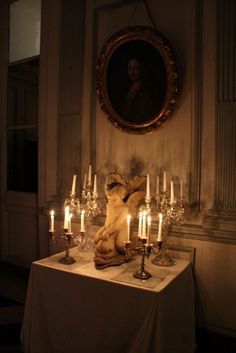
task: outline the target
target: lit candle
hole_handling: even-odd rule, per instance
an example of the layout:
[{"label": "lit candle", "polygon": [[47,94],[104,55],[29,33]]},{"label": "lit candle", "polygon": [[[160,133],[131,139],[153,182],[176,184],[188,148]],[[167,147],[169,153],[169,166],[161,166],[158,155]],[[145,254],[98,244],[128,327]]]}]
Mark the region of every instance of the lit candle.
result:
[{"label": "lit candle", "polygon": [[129,242],[130,242],[130,224],[131,216],[129,215],[127,215],[127,234],[126,241]]},{"label": "lit candle", "polygon": [[147,174],[146,187],[146,200],[149,201],[150,199],[150,179],[149,174]]},{"label": "lit candle", "polygon": [[160,242],[162,241],[162,229],[163,217],[162,213],[159,213],[159,223],[158,232],[157,241]]},{"label": "lit candle", "polygon": [[147,244],[149,247],[150,243],[151,229],[151,217],[152,216],[148,215],[147,220]]},{"label": "lit candle", "polygon": [[83,185],[83,190],[86,190],[87,179],[87,175],[85,172],[84,176]]},{"label": "lit candle", "polygon": [[138,233],[138,237],[141,238],[142,238],[142,219],[143,215],[142,217],[142,212],[139,212],[139,218]]},{"label": "lit candle", "polygon": [[166,172],[164,169],[163,176],[163,192],[166,192]]},{"label": "lit candle", "polygon": [[69,206],[66,206],[65,208],[64,223],[64,229],[68,229],[68,225],[69,215]]},{"label": "lit candle", "polygon": [[90,163],[88,173],[88,185],[91,185],[92,171],[92,167]]},{"label": "lit candle", "polygon": [[54,213],[55,215],[54,210],[51,210],[50,213],[50,230],[48,231],[53,232],[55,231],[54,226]]},{"label": "lit candle", "polygon": [[74,196],[75,195],[76,181],[77,176],[75,175],[73,175],[72,187],[71,191],[71,195]]},{"label": "lit candle", "polygon": [[159,196],[159,176],[157,176],[156,179],[156,196]]},{"label": "lit candle", "polygon": [[170,195],[171,193],[170,198],[170,204],[173,205],[174,201],[174,184],[172,179],[171,181],[171,191]]},{"label": "lit candle", "polygon": [[183,197],[183,182],[181,178],[180,183],[180,198],[182,201]]},{"label": "lit candle", "polygon": [[146,239],[146,219],[147,215],[146,211],[143,211],[142,224],[142,235],[141,237],[142,239]]},{"label": "lit candle", "polygon": [[94,178],[94,183],[93,194],[96,195],[97,195],[97,176],[95,173]]},{"label": "lit candle", "polygon": [[72,230],[71,225],[72,214],[69,214],[68,219],[68,233],[71,234],[72,234]]},{"label": "lit candle", "polygon": [[80,230],[81,232],[85,232],[85,228],[84,221],[85,212],[83,209],[81,212],[81,226]]}]

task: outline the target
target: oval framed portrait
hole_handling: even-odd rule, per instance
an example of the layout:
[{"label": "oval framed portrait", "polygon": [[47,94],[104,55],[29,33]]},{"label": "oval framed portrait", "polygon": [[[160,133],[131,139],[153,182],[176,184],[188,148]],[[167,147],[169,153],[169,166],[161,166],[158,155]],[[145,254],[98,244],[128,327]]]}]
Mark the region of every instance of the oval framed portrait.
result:
[{"label": "oval framed portrait", "polygon": [[117,128],[125,132],[133,134],[148,134],[154,132],[168,122],[176,107],[176,103],[179,91],[179,75],[176,61],[174,53],[170,45],[164,37],[157,31],[153,28],[144,26],[133,26],[122,30],[116,33],[106,41],[102,48],[97,62],[96,73],[97,95],[101,108],[111,123]]}]

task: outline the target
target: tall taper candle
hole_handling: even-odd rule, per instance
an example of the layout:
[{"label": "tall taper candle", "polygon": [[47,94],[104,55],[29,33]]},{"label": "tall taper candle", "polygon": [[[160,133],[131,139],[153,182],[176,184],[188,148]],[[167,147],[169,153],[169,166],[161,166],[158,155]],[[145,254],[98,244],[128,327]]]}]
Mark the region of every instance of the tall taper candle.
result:
[{"label": "tall taper candle", "polygon": [[84,221],[85,212],[83,209],[81,212],[81,226],[80,230],[81,232],[85,232],[85,228]]},{"label": "tall taper candle", "polygon": [[131,217],[128,213],[127,218],[127,234],[126,241],[129,242],[130,242],[130,223]]},{"label": "tall taper candle", "polygon": [[151,217],[150,214],[147,218],[147,245],[150,246],[150,242],[151,230]]},{"label": "tall taper candle", "polygon": [[64,222],[64,229],[68,229],[68,224],[69,210],[69,206],[67,206],[65,207]]},{"label": "tall taper candle", "polygon": [[88,185],[91,185],[92,171],[92,166],[90,163],[88,173]]},{"label": "tall taper candle", "polygon": [[142,218],[142,234],[141,238],[144,239],[146,239],[146,222],[147,212],[145,211],[143,211]]},{"label": "tall taper candle", "polygon": [[167,188],[166,190],[166,172],[164,169],[163,176],[163,192],[166,192]]},{"label": "tall taper candle", "polygon": [[156,179],[156,195],[158,198],[160,190],[159,189],[159,176],[157,176]]},{"label": "tall taper candle", "polygon": [[150,199],[150,179],[149,174],[147,174],[146,185],[146,200],[149,201]]},{"label": "tall taper candle", "polygon": [[83,190],[86,190],[88,188],[86,187],[87,181],[87,175],[85,172],[84,176],[83,185]]},{"label": "tall taper candle", "polygon": [[183,182],[181,178],[180,183],[180,198],[182,201],[183,197]]},{"label": "tall taper candle", "polygon": [[160,242],[162,241],[162,229],[163,217],[162,213],[159,213],[159,221],[158,232],[157,241]]},{"label": "tall taper candle", "polygon": [[95,195],[97,195],[97,176],[95,173],[94,178],[93,193]]},{"label": "tall taper candle", "polygon": [[71,191],[71,195],[75,196],[73,195],[75,195],[76,184],[76,180],[77,176],[75,175],[73,175],[72,187]]},{"label": "tall taper candle", "polygon": [[72,233],[72,229],[71,224],[72,214],[69,214],[68,219],[68,233],[71,234]]},{"label": "tall taper candle", "polygon": [[50,229],[49,230],[50,232],[54,232],[55,231],[54,226],[54,213],[55,215],[54,210],[51,210],[50,213]]},{"label": "tall taper candle", "polygon": [[170,200],[170,204],[173,205],[174,201],[174,184],[172,179],[171,181],[171,187]]},{"label": "tall taper candle", "polygon": [[138,237],[141,238],[142,238],[142,218],[143,216],[141,210],[139,213],[139,218],[138,233]]}]

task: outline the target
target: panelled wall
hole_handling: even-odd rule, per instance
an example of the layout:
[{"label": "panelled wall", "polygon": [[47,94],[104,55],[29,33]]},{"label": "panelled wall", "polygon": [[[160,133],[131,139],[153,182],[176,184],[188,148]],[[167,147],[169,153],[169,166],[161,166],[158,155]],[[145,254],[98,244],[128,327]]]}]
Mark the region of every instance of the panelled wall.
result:
[{"label": "panelled wall", "polygon": [[[164,168],[167,172],[167,181],[174,177],[182,178],[184,183],[184,193],[190,205],[185,225],[171,229],[170,244],[195,248],[195,263],[197,314],[197,324],[236,336],[236,309],[232,302],[236,292],[235,275],[236,261],[235,172],[235,97],[236,87],[235,78],[235,4],[233,0],[222,1],[214,0],[201,1],[195,0],[182,0],[148,1],[153,18],[159,31],[168,39],[175,51],[181,75],[181,90],[176,111],[168,124],[151,135],[143,136],[130,135],[120,131],[110,124],[101,110],[96,97],[96,63],[102,46],[111,35],[129,25],[152,25],[143,1],[105,0],[78,1],[74,0],[43,0],[40,70],[39,123],[39,161],[38,234],[31,234],[31,241],[38,246],[37,258],[45,256],[50,252],[47,232],[49,207],[53,206],[56,210],[56,228],[61,230],[62,214],[62,199],[69,193],[73,173],[78,174],[78,188],[82,183],[82,177],[91,162],[98,175],[98,186],[101,191],[107,172],[117,171],[127,178],[132,170],[139,174],[151,174],[151,192],[155,191],[155,176]],[[21,252],[28,260],[35,258],[34,245],[27,248],[27,239],[23,239]],[[20,240],[20,234],[16,233],[16,239]],[[1,90],[1,101],[4,97]],[[28,254],[32,250],[32,257]]]}]

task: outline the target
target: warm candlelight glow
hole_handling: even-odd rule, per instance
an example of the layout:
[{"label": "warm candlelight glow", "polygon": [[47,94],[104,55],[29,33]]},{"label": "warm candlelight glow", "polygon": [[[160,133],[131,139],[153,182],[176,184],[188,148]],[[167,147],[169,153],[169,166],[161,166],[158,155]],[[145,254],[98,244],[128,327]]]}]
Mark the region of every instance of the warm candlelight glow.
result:
[{"label": "warm candlelight glow", "polygon": [[72,230],[71,225],[72,214],[69,214],[68,219],[68,233],[71,234],[72,234]]},{"label": "warm candlelight glow", "polygon": [[69,206],[67,206],[65,207],[64,222],[64,229],[68,229],[69,214]]},{"label": "warm candlelight glow", "polygon": [[142,218],[142,233],[141,238],[146,239],[146,221],[147,215],[146,211],[143,211]]}]

